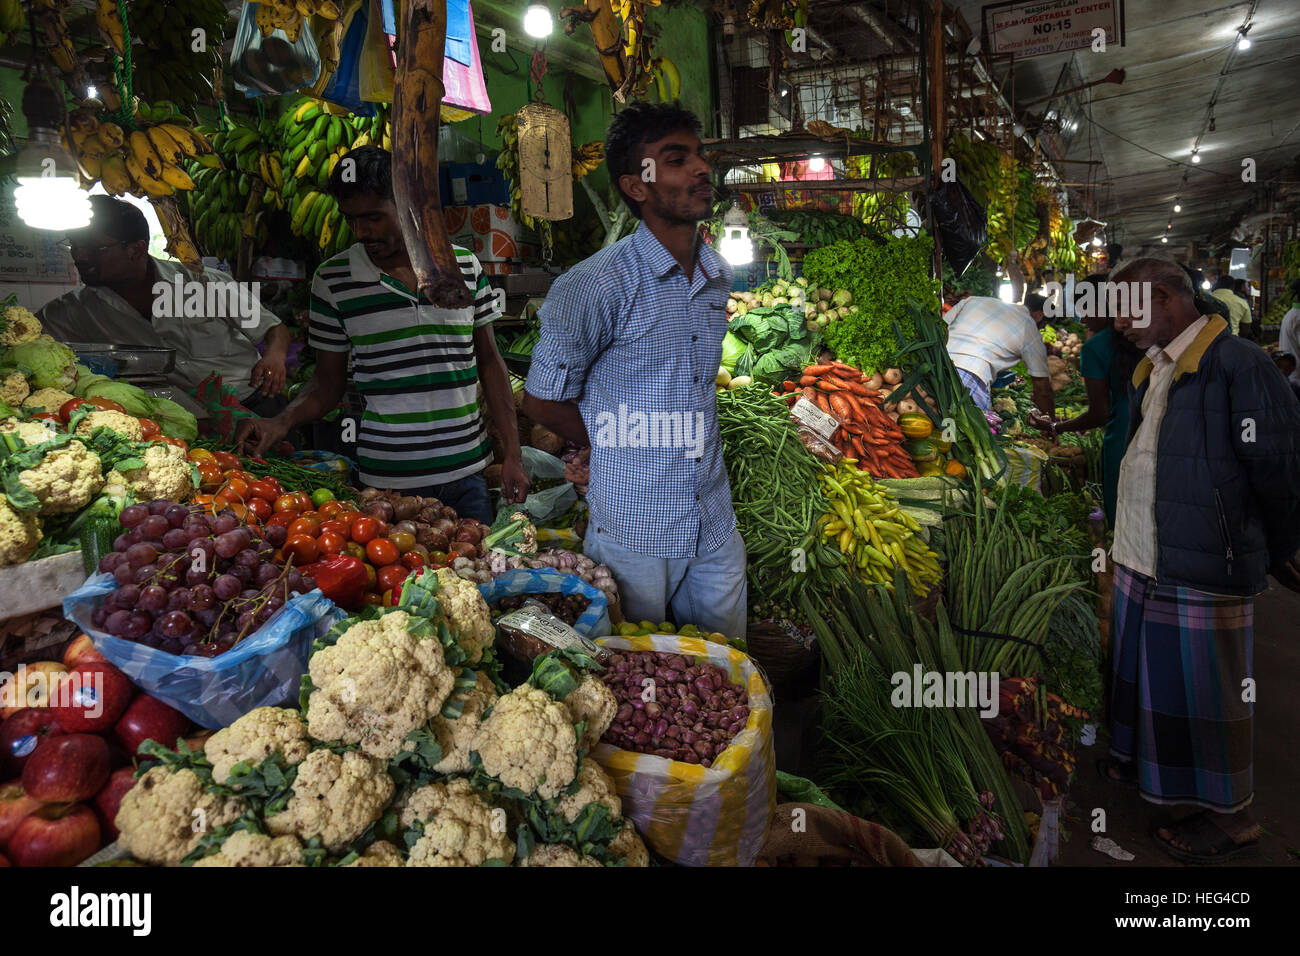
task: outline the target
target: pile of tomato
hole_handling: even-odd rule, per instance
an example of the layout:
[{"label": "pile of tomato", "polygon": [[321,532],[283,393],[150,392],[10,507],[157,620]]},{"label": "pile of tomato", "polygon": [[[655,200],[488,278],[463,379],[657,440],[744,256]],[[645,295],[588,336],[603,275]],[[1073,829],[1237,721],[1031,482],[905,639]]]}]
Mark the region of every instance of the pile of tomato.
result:
[{"label": "pile of tomato", "polygon": [[443,552],[431,552],[417,542],[414,534],[362,513],[354,503],[335,499],[330,489],[286,491],[273,476],[260,477],[242,470],[239,457],[225,452],[194,449],[187,455],[200,472],[200,494],[193,500],[216,513],[227,508],[246,523],[262,525],[264,538],[277,549],[276,560],[292,559],[297,568],[337,555],[351,555],[364,563],[368,582],[364,603],[390,606],[392,592],[415,568],[447,566],[448,556]]}]

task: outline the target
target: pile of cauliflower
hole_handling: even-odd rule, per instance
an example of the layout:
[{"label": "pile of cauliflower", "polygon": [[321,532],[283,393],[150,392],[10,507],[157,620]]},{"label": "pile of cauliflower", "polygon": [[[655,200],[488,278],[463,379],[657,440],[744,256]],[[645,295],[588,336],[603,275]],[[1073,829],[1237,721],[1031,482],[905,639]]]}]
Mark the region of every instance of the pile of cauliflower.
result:
[{"label": "pile of cauliflower", "polygon": [[159,865],[238,866],[648,866],[648,851],[622,810],[613,782],[586,750],[604,733],[617,710],[616,700],[600,680],[585,671],[592,661],[551,655],[528,682],[508,691],[494,678],[489,608],[476,588],[453,575],[427,573],[408,582],[398,608],[373,608],[346,620],[318,642],[304,678],[301,710],[259,707],[208,738],[203,751],[178,754],[147,744],[162,763],[145,772],[123,800],[116,822],[120,846],[141,862]]}]

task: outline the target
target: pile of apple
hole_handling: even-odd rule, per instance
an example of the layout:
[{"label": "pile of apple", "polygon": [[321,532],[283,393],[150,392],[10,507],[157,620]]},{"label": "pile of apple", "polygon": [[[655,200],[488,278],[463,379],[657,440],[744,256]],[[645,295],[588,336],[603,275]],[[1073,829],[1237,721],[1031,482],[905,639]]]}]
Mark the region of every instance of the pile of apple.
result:
[{"label": "pile of apple", "polygon": [[[135,688],[125,674],[104,659],[84,633],[70,643],[61,662],[44,661],[26,666],[23,686],[3,687],[0,730],[0,866],[76,866],[119,835],[114,823],[121,799],[132,788],[139,746],[150,738],[171,746],[191,732],[194,725],[185,715]],[[42,690],[54,686],[54,679],[79,690],[51,697]]]}]

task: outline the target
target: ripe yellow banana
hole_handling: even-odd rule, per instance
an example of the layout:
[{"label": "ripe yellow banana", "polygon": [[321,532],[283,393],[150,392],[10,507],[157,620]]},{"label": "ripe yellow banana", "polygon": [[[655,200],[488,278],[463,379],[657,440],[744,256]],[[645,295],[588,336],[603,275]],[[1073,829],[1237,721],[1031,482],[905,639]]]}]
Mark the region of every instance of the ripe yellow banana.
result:
[{"label": "ripe yellow banana", "polygon": [[120,196],[131,188],[131,179],[127,171],[124,159],[121,155],[116,153],[107,156],[102,160],[100,172],[100,179],[106,191],[112,196]]},{"label": "ripe yellow banana", "polygon": [[99,140],[108,148],[113,150],[121,148],[126,140],[125,133],[119,125],[110,121],[106,121],[100,124],[96,132]]},{"label": "ripe yellow banana", "polygon": [[162,166],[161,175],[162,181],[177,190],[193,190],[195,185],[192,179],[181,167],[167,163]]},{"label": "ripe yellow banana", "polygon": [[134,181],[135,185],[150,197],[172,196],[175,190],[167,183],[149,173],[133,154],[127,156],[125,162],[127,171]]},{"label": "ripe yellow banana", "polygon": [[96,7],[96,24],[106,44],[119,56],[124,56],[126,45],[124,28],[116,0],[97,0]]},{"label": "ripe yellow banana", "polygon": [[151,144],[164,164],[179,166],[185,159],[186,153],[179,143],[160,126],[152,126],[145,131]]}]

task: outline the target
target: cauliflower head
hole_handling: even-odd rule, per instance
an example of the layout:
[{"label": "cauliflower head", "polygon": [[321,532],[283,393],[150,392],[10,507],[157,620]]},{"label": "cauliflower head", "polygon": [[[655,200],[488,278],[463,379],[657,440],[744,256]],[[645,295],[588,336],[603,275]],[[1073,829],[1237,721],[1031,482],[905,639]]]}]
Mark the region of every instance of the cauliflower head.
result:
[{"label": "cauliflower head", "polygon": [[490,610],[476,584],[461,577],[448,567],[437,570],[439,588],[437,594],[438,601],[457,642],[467,655],[469,663],[477,663],[482,659],[483,651],[492,645],[495,637]]},{"label": "cauliflower head", "polygon": [[147,771],[123,798],[115,822],[120,832],[118,841],[121,847],[140,860],[158,865],[175,865],[197,848],[204,833],[234,821],[249,808],[243,798],[209,795],[200,777],[189,769],[174,770],[160,765]]},{"label": "cauliflower head", "polygon": [[12,370],[5,373],[0,374],[0,400],[14,407],[20,406],[30,393],[30,387],[23,373],[17,370]]},{"label": "cauliflower head", "polygon": [[485,771],[507,786],[548,799],[560,796],[577,774],[577,736],[567,708],[536,687],[524,684],[498,700],[489,717],[481,724],[471,748],[479,754]]},{"label": "cauliflower head", "polygon": [[14,509],[10,504],[6,495],[0,493],[0,566],[19,564],[27,560],[36,550],[42,538],[40,522],[35,514],[23,514]]},{"label": "cauliflower head", "polygon": [[19,472],[19,479],[41,502],[40,513],[47,515],[78,511],[91,501],[104,485],[99,457],[81,442],[75,440],[46,454],[37,467]]},{"label": "cauliflower head", "polygon": [[143,438],[143,431],[137,418],[112,410],[100,410],[91,412],[77,424],[76,433],[89,436],[96,427],[105,426],[131,441],[140,442]]},{"label": "cauliflower head", "polygon": [[318,836],[330,852],[339,853],[380,817],[394,794],[395,784],[387,774],[385,763],[353,750],[338,754],[324,748],[311,752],[298,766],[292,794],[284,811],[266,818],[266,825],[272,836],[293,835],[306,842]]},{"label": "cauliflower head", "polygon": [[[183,450],[176,446],[160,443],[151,443],[144,451],[145,464],[139,468],[111,473],[108,477],[109,483],[124,484],[133,491],[137,500],[146,501],[160,499],[179,501],[188,497],[194,490],[190,465]],[[95,417],[93,412],[87,419]]]},{"label": "cauliflower head", "polygon": [[475,687],[466,691],[452,694],[450,700],[463,702],[460,717],[450,719],[440,714],[431,720],[429,726],[443,753],[443,759],[432,769],[441,774],[469,773],[472,768],[471,753],[474,738],[480,726],[483,713],[497,701],[498,695],[495,685],[486,674],[478,672]]},{"label": "cauliflower head", "polygon": [[582,679],[578,686],[564,698],[564,704],[569,709],[574,723],[586,722],[580,745],[583,749],[590,750],[596,745],[612,723],[618,711],[618,702],[611,690],[597,677],[587,673]]},{"label": "cauliflower head", "polygon": [[558,809],[568,823],[574,823],[588,804],[595,803],[602,803],[609,809],[611,818],[616,820],[621,817],[621,801],[616,792],[612,780],[594,760],[588,759],[583,761],[577,776],[579,787],[574,793],[563,796],[559,802]]},{"label": "cauliflower head", "polygon": [[529,856],[521,861],[519,865],[525,867],[603,867],[601,862],[591,857],[583,855],[563,844],[537,844]]},{"label": "cauliflower head", "polygon": [[406,736],[439,713],[454,684],[454,672],[446,665],[441,642],[435,637],[418,638],[407,631],[410,614],[399,609],[374,620],[354,623],[333,646],[321,649],[309,660],[309,673],[314,687],[308,699],[307,721],[309,734],[316,739],[358,745],[365,754],[389,760],[402,750]]},{"label": "cauliflower head", "polygon": [[401,867],[406,865],[400,850],[392,843],[378,839],[368,847],[365,852],[352,862],[344,865],[348,867]]},{"label": "cauliflower head", "polygon": [[42,333],[43,329],[37,316],[25,307],[14,305],[5,308],[0,319],[0,345],[13,346],[36,340]]},{"label": "cauliflower head", "polygon": [[286,766],[298,765],[310,752],[313,747],[305,726],[296,710],[272,707],[259,707],[242,716],[229,726],[218,731],[205,742],[205,753],[213,768],[213,779],[219,783],[225,783],[235,765],[243,761],[254,767],[276,752],[282,753]]},{"label": "cauliflower head", "polygon": [[302,844],[295,836],[273,837],[247,830],[237,830],[226,839],[218,852],[194,863],[194,867],[292,867],[305,865],[301,862]]},{"label": "cauliflower head", "polygon": [[76,397],[60,388],[44,387],[29,392],[21,404],[26,408],[41,408],[51,414],[57,414],[62,405]]},{"label": "cauliflower head", "polygon": [[37,445],[49,441],[58,434],[53,427],[53,423],[42,420],[21,421],[15,418],[6,418],[0,425],[0,432],[12,432],[27,445]]},{"label": "cauliflower head", "polygon": [[431,784],[413,792],[401,814],[401,826],[409,827],[418,822],[422,824],[423,834],[411,847],[406,865],[444,867],[481,865],[489,860],[498,859],[508,863],[514,859],[515,845],[507,830],[504,811],[496,811],[480,798],[464,778],[456,778],[444,784]]},{"label": "cauliflower head", "polygon": [[623,861],[625,866],[634,867],[649,867],[649,852],[631,822],[626,821],[616,837],[611,841],[607,849],[612,856]]}]

